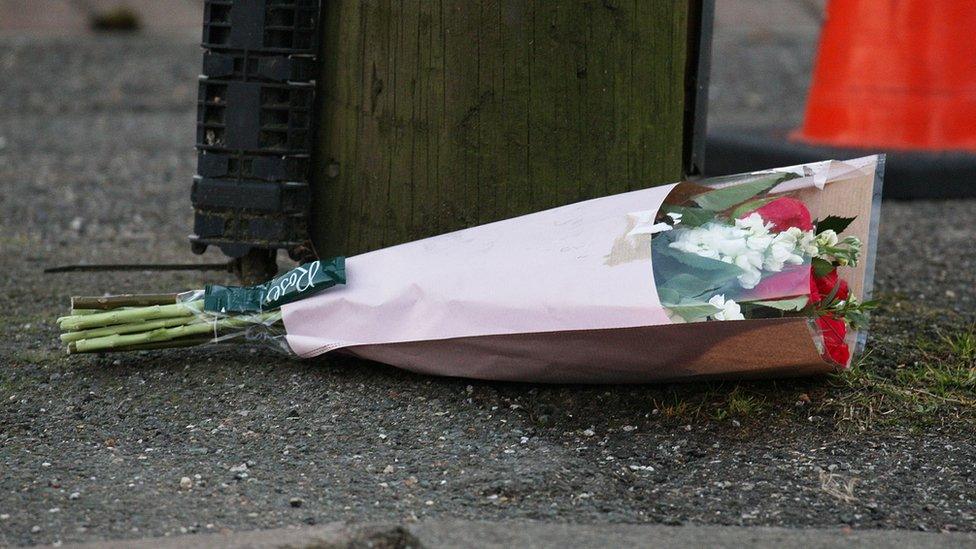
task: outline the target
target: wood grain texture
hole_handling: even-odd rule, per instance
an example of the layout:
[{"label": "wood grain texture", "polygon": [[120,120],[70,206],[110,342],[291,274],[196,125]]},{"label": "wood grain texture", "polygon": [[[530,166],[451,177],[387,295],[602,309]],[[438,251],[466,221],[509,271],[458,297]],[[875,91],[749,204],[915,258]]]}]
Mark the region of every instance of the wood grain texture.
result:
[{"label": "wood grain texture", "polygon": [[319,255],[351,254],[591,198],[677,180],[681,176],[686,42],[688,11],[687,0],[331,0],[324,3],[319,103],[319,135],[314,172],[312,237]]}]

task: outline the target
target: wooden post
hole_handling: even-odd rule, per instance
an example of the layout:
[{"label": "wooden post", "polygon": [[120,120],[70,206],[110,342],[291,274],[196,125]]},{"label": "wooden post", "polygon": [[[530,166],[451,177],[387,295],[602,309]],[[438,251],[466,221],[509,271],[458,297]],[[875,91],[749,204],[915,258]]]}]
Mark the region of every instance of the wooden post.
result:
[{"label": "wooden post", "polygon": [[687,0],[327,0],[323,8],[318,137],[313,182],[312,237],[320,256],[351,254],[586,199],[677,180],[682,174],[689,9]]}]

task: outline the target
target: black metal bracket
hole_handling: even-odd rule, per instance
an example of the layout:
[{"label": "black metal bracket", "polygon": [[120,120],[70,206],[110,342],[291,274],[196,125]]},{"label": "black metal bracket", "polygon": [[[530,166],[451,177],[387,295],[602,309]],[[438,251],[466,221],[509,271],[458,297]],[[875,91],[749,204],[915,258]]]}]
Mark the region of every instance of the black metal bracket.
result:
[{"label": "black metal bracket", "polygon": [[313,141],[313,112],[321,0],[205,0],[202,45],[205,51],[199,83],[196,142],[198,165],[192,188],[192,202],[195,212],[194,233],[190,237],[192,251],[202,253],[211,245],[217,246],[227,255],[236,259],[255,254],[273,261],[273,250],[284,249],[297,260],[310,254],[308,234],[310,158]]}]

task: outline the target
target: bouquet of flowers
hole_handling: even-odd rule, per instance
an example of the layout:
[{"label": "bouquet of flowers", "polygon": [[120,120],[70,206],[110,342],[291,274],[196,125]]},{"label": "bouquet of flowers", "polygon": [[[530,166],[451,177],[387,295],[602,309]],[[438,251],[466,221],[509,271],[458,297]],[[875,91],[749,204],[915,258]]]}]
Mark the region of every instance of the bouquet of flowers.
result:
[{"label": "bouquet of flowers", "polygon": [[851,294],[849,284],[838,275],[838,267],[857,267],[863,243],[858,236],[842,234],[857,218],[832,216],[815,221],[804,202],[783,191],[771,195],[769,191],[800,175],[793,173],[768,175],[743,184],[718,189],[682,184],[676,188],[658,211],[639,214],[629,236],[647,235],[651,237],[652,261],[658,293],[673,322],[719,321],[799,316],[812,318],[822,341],[824,359],[845,367],[851,358],[846,336],[848,326],[857,329],[865,327],[866,311],[876,306],[874,301],[863,302]]},{"label": "bouquet of flowers", "polygon": [[58,319],[70,353],[142,350],[216,343],[260,341],[304,358],[340,352],[424,373],[491,379],[554,382],[640,382],[707,377],[758,377],[807,375],[847,367],[863,343],[871,286],[884,157],[874,156],[841,162],[829,161],[691,183],[683,182],[600,198],[362,254],[305,264],[263,285],[243,288],[212,285],[203,290],[164,295],[73,298],[71,315]]}]

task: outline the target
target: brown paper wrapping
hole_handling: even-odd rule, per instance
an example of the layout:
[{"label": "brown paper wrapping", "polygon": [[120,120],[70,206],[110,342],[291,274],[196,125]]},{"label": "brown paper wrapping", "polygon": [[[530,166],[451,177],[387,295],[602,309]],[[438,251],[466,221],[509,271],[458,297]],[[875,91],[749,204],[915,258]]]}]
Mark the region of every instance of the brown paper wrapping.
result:
[{"label": "brown paper wrapping", "polygon": [[362,358],[395,365],[417,373],[483,379],[553,383],[637,383],[722,378],[751,379],[804,376],[831,372],[837,368],[822,360],[813,342],[807,318],[789,318],[682,324],[630,328],[466,337],[454,339],[356,346],[337,351]]}]

